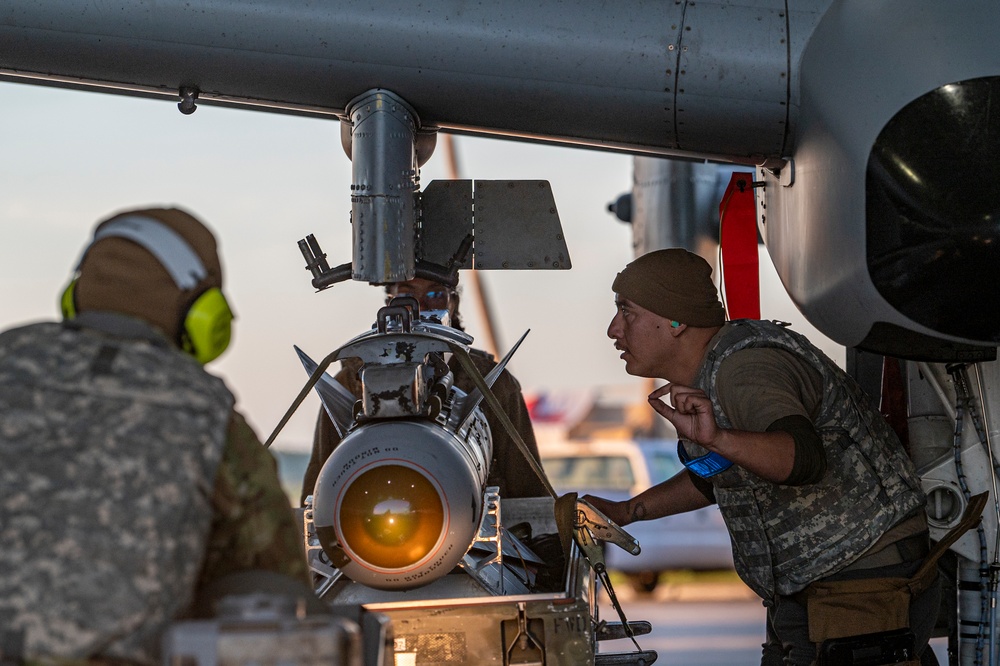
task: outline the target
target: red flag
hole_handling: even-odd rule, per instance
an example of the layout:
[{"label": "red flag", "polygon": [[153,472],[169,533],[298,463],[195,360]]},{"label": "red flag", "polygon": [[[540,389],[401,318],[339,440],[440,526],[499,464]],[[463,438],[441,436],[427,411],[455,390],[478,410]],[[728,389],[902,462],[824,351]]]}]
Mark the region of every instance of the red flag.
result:
[{"label": "red flag", "polygon": [[760,319],[760,297],[757,232],[752,173],[734,172],[720,204],[720,242],[722,258],[722,274],[726,308],[729,319],[751,318]]}]

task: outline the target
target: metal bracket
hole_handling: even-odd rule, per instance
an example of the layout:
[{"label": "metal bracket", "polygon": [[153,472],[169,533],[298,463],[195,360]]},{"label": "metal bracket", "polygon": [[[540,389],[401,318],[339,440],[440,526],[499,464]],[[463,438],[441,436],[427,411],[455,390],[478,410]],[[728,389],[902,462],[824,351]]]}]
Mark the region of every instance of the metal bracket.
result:
[{"label": "metal bracket", "polygon": [[321,545],[315,529],[313,517],[313,498],[310,494],[306,499],[302,513],[304,544],[307,563],[311,571],[315,574],[314,589],[316,596],[321,599],[343,575],[342,571],[331,563]]},{"label": "metal bracket", "polygon": [[504,656],[504,666],[545,666],[545,655],[544,644],[529,629],[529,618],[527,617],[526,606],[525,602],[518,602],[517,607],[517,632],[506,648]]},{"label": "metal bracket", "polygon": [[[504,564],[504,550],[505,538],[502,526],[499,487],[489,486],[484,493],[484,510],[480,525],[479,534],[458,566],[478,582],[484,589],[494,595],[528,594],[535,577],[528,569],[524,569],[525,579],[518,577],[509,566]],[[527,549],[522,545],[515,549],[536,564],[538,559],[528,555]],[[507,535],[510,540],[517,540],[513,535]],[[484,554],[477,556],[476,550]]]}]

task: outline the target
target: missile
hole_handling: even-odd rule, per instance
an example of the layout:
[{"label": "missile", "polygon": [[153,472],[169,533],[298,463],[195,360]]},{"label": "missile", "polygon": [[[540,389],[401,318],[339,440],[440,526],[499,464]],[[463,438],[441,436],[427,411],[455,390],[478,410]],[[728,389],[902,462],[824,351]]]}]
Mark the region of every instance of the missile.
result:
[{"label": "missile", "polygon": [[[317,363],[301,350],[296,350],[310,378],[299,397],[314,387],[342,438],[321,469],[312,495],[312,526],[323,552],[336,569],[354,581],[379,590],[411,589],[431,582],[455,569],[479,537],[486,508],[484,497],[492,452],[491,429],[479,405],[520,343],[468,394],[454,386],[453,375],[444,359],[445,352],[467,357],[472,337],[447,325],[447,312],[420,313],[414,298],[402,297],[381,308],[374,326]],[[334,359],[359,358],[362,396],[347,410],[349,392],[324,371]]]},{"label": "missile", "polygon": [[330,456],[319,475],[314,493],[313,515],[316,531],[325,552],[340,560],[336,550],[341,549],[346,559],[340,568],[351,579],[377,589],[406,589],[416,587],[450,572],[466,554],[478,533],[483,511],[482,497],[491,451],[490,432],[480,412],[467,429],[458,434],[434,422],[418,420],[388,420],[371,423],[352,431]]}]

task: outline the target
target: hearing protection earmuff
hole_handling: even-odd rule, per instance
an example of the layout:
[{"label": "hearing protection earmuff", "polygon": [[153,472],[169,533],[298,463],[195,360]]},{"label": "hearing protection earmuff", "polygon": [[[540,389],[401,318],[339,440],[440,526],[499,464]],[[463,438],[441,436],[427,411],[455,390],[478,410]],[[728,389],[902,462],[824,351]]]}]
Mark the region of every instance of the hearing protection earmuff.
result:
[{"label": "hearing protection earmuff", "polygon": [[[155,218],[138,215],[127,215],[107,223],[98,229],[90,245],[85,248],[77,265],[74,277],[61,295],[60,304],[63,317],[69,321],[77,315],[75,292],[79,270],[87,253],[94,243],[109,237],[118,237],[133,241],[152,254],[169,274],[180,291],[193,290],[209,273],[194,250],[181,235]],[[213,287],[201,293],[182,316],[179,342],[182,349],[203,364],[215,359],[225,351],[231,339],[232,310],[220,289]]]}]

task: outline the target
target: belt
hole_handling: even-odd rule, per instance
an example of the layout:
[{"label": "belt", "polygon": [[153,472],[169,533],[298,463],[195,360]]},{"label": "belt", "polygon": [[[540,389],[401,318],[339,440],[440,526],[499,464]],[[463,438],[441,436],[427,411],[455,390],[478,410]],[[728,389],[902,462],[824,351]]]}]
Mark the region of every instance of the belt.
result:
[{"label": "belt", "polygon": [[917,561],[927,556],[930,549],[928,532],[922,532],[892,543],[875,553],[864,556],[847,567],[840,572],[875,568]]}]

